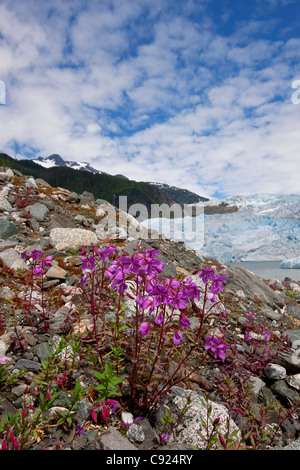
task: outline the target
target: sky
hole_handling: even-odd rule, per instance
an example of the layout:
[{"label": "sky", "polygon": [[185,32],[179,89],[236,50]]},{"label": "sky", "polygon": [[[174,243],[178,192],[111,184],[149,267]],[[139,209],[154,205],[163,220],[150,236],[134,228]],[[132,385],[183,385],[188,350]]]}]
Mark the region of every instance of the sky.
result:
[{"label": "sky", "polygon": [[286,194],[300,194],[300,0],[51,0],[0,0],[0,150],[15,158],[47,157],[55,153],[68,160],[89,162],[93,167],[111,174],[121,174],[138,181],[156,181],[184,188],[209,198],[220,198],[261,193]]}]

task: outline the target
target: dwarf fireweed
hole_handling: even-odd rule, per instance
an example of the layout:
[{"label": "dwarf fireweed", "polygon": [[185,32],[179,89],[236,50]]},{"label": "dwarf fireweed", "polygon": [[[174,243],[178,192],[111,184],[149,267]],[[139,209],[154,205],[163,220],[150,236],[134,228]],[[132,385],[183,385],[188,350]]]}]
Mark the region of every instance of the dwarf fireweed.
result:
[{"label": "dwarf fireweed", "polygon": [[21,255],[22,259],[28,263],[29,267],[29,273],[27,285],[30,291],[25,295],[26,305],[24,311],[26,311],[27,317],[27,323],[32,324],[32,311],[34,307],[33,298],[34,285],[36,280],[40,280],[39,281],[41,288],[41,299],[40,303],[41,311],[39,311],[40,323],[40,328],[46,331],[49,329],[49,312],[47,304],[47,299],[45,298],[43,286],[45,279],[45,273],[47,269],[52,266],[52,255],[45,257],[41,250],[34,249],[29,253],[23,252]]},{"label": "dwarf fireweed", "polygon": [[[115,246],[111,245],[101,250],[94,246],[90,252],[83,250],[81,284],[85,301],[94,319],[94,333],[100,361],[103,368],[107,360],[115,360],[114,364],[118,372],[127,377],[131,390],[131,407],[138,410],[149,409],[157,405],[159,398],[168,391],[170,387],[187,379],[201,364],[211,349],[217,359],[225,360],[225,350],[230,347],[217,339],[217,343],[203,343],[205,335],[205,321],[212,315],[224,315],[224,309],[221,313],[216,307],[220,304],[219,293],[224,289],[222,284],[226,277],[214,273],[213,268],[206,268],[198,275],[203,284],[194,282],[192,277],[181,279],[163,277],[164,263],[158,259],[160,252],[154,248],[142,250],[140,246],[132,256],[125,254],[118,254]],[[196,307],[199,323],[193,330],[186,309],[193,303]],[[121,347],[123,354],[116,359],[112,353]],[[107,309],[115,306],[113,322]],[[128,301],[133,301],[133,306],[127,308]],[[108,290],[112,297],[107,301]]]}]

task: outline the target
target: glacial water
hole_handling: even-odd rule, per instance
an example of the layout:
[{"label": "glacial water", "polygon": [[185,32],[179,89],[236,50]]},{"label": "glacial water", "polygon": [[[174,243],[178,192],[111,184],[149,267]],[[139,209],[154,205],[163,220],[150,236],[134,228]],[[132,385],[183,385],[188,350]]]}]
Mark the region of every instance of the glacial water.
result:
[{"label": "glacial water", "polygon": [[286,277],[288,277],[295,281],[300,281],[300,269],[280,269],[280,261],[246,261],[242,262],[229,262],[225,264],[235,267],[241,267],[250,271],[254,274],[264,279],[271,279],[275,278],[281,281]]}]

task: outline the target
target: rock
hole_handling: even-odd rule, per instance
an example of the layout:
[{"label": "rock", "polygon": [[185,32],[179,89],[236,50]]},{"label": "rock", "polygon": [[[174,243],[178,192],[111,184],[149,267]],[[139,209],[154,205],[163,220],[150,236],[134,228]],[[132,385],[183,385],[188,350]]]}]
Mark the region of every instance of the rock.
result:
[{"label": "rock", "polygon": [[65,215],[59,214],[55,212],[48,225],[48,230],[52,230],[56,228],[76,228],[76,224],[68,217]]},{"label": "rock", "polygon": [[67,271],[62,268],[58,266],[53,266],[49,268],[50,269],[46,272],[46,276],[50,279],[59,279],[64,280],[66,279]]},{"label": "rock", "polygon": [[18,229],[16,225],[5,218],[1,219],[0,220],[0,239],[6,240],[14,235],[18,233]]},{"label": "rock", "polygon": [[144,434],[144,440],[141,442],[136,441],[135,443],[136,447],[140,450],[147,450],[152,449],[152,448],[157,446],[159,443],[157,436],[148,419],[144,417],[144,419],[138,421],[138,423]]},{"label": "rock", "polygon": [[300,320],[300,308],[299,304],[289,302],[288,304],[287,302],[286,308],[287,314],[292,316],[294,318]]},{"label": "rock", "polygon": [[262,313],[263,313],[265,317],[270,319],[273,320],[277,321],[281,320],[282,316],[282,314],[277,312],[270,309],[264,309]]},{"label": "rock", "polygon": [[10,248],[0,253],[0,258],[1,260],[8,268],[16,270],[19,269],[26,269],[26,264],[22,258],[18,251],[17,252],[14,248]]},{"label": "rock", "polygon": [[260,378],[255,376],[251,376],[249,381],[250,381],[251,386],[251,390],[253,394],[257,397],[258,397],[261,391],[265,385],[265,382]]},{"label": "rock", "polygon": [[76,192],[72,192],[67,198],[67,202],[72,203],[78,203],[80,201],[80,197]]},{"label": "rock", "polygon": [[49,357],[53,355],[53,352],[48,342],[44,342],[37,344],[34,349],[36,354],[42,363],[42,361],[45,361],[50,358]]},{"label": "rock", "polygon": [[38,231],[40,228],[39,222],[35,219],[30,219],[29,222],[29,224],[33,231]]},{"label": "rock", "polygon": [[13,393],[17,396],[21,396],[23,395],[25,390],[27,387],[27,385],[25,384],[20,384],[17,386],[12,388],[11,391]]},{"label": "rock", "polygon": [[38,178],[35,180],[37,185],[45,188],[52,188],[51,185],[44,180],[40,178]]},{"label": "rock", "polygon": [[275,394],[274,395],[278,397],[281,402],[287,406],[289,406],[290,402],[295,403],[299,402],[300,396],[296,390],[289,387],[287,383],[283,380],[276,380],[270,387],[271,391]]},{"label": "rock", "polygon": [[127,426],[131,425],[134,421],[134,417],[133,417],[132,413],[124,411],[122,411],[121,416],[121,418],[123,425]]},{"label": "rock", "polygon": [[265,375],[270,379],[277,380],[281,379],[285,379],[286,375],[287,375],[286,370],[283,366],[277,364],[271,363],[269,363],[266,367],[264,371]]},{"label": "rock", "polygon": [[14,175],[13,171],[9,168],[8,168],[5,173],[8,179],[11,180],[14,176]]},{"label": "rock", "polygon": [[97,205],[100,205],[105,204],[103,205],[108,204],[110,203],[106,200],[98,198],[95,202]]},{"label": "rock", "polygon": [[287,337],[289,341],[292,346],[294,342],[295,343],[297,347],[297,342],[299,341],[298,347],[300,344],[300,328],[295,328],[297,329],[293,329],[285,330],[283,333],[284,336],[288,336]]},{"label": "rock", "polygon": [[299,374],[291,375],[286,378],[286,381],[290,387],[294,388],[299,391],[300,391],[300,372]]},{"label": "rock", "polygon": [[98,243],[98,239],[95,233],[89,230],[74,228],[56,228],[51,230],[50,235],[50,244],[58,249],[62,249],[63,247],[75,248],[92,245]]},{"label": "rock", "polygon": [[37,188],[37,185],[35,179],[32,177],[30,177],[26,180],[25,185],[28,188]]},{"label": "rock", "polygon": [[0,241],[0,252],[6,250],[4,249],[13,248],[17,245],[17,242],[13,240],[2,240],[4,241]]},{"label": "rock", "polygon": [[96,217],[97,217],[101,218],[105,216],[105,211],[99,206],[96,210]]},{"label": "rock", "polygon": [[[52,200],[49,199],[45,196],[43,199],[42,204],[43,204],[47,207],[49,211],[54,211],[56,207]],[[40,196],[41,198],[41,195]]]},{"label": "rock", "polygon": [[85,423],[88,418],[89,417],[93,407],[92,403],[87,399],[85,397],[83,400],[79,401],[77,405],[76,420],[78,420],[79,424],[81,425]]},{"label": "rock", "polygon": [[4,357],[6,353],[7,347],[6,343],[2,340],[0,340],[0,357]]},{"label": "rock", "polygon": [[290,444],[282,448],[281,450],[300,450],[300,438],[297,439],[297,440]]},{"label": "rock", "polygon": [[10,288],[6,286],[2,287],[4,288],[0,288],[0,299],[13,299],[14,295],[14,294]]},{"label": "rock", "polygon": [[58,418],[64,413],[66,414],[68,411],[68,409],[64,407],[60,406],[54,406],[50,408],[48,412],[49,414],[49,418],[53,420],[54,420]]},{"label": "rock", "polygon": [[9,168],[4,172],[2,170],[0,173],[0,182],[4,182],[8,181],[12,179],[14,175],[13,171]]},{"label": "rock", "polygon": [[[123,227],[113,227],[109,230],[108,235],[110,238],[126,240],[127,238],[127,230]],[[105,238],[105,234],[103,232],[103,235],[99,238],[103,239]]]},{"label": "rock", "polygon": [[4,398],[0,392],[0,418],[5,415],[5,413],[9,415],[14,416],[18,411],[5,397]]},{"label": "rock", "polygon": [[275,310],[284,306],[284,301],[280,294],[267,285],[263,280],[245,269],[238,267],[234,268],[229,266],[222,270],[222,275],[229,277],[225,282],[226,287],[233,289],[235,291],[241,289],[245,294],[248,300],[257,301],[261,302],[264,306],[268,306]]},{"label": "rock", "polygon": [[[295,349],[290,349],[286,351],[280,351],[276,358],[276,359],[279,364],[284,366],[289,374],[293,374],[300,373],[300,343],[299,343],[295,345]],[[296,346],[298,347],[296,350]]]},{"label": "rock", "polygon": [[[172,387],[171,392],[162,398],[160,408],[156,414],[155,421],[156,428],[158,433],[168,431],[162,428],[162,421],[166,408],[170,416],[176,420],[184,410],[183,415],[177,425],[175,433],[171,433],[171,439],[189,445],[194,446],[198,449],[206,449],[206,441],[201,437],[201,432],[205,436],[212,431],[212,425],[208,419],[208,431],[204,427],[202,421],[207,422],[207,407],[211,405],[211,412],[210,417],[213,422],[216,418],[220,418],[220,422],[219,433],[224,436],[228,430],[227,423],[229,419],[229,433],[237,431],[237,441],[241,438],[239,430],[237,426],[233,420],[229,418],[228,411],[225,406],[209,400],[206,407],[205,399],[195,392],[192,392],[179,387]],[[187,407],[184,411],[189,396],[191,397],[191,402]],[[212,448],[219,448],[217,444]]]},{"label": "rock", "polygon": [[94,196],[91,192],[85,191],[84,191],[80,197],[80,202],[81,204],[85,204],[91,201],[94,201]]},{"label": "rock", "polygon": [[127,432],[127,437],[129,441],[133,443],[137,442],[138,443],[142,443],[145,439],[145,435],[142,427],[135,423],[133,423],[129,428]]},{"label": "rock", "polygon": [[108,203],[104,204],[104,202],[101,206],[101,212],[98,212],[100,214],[107,213],[107,215],[96,225],[95,230],[97,235],[99,239],[103,239],[110,236],[115,234],[116,227],[122,230],[122,238],[129,239],[142,239],[144,240],[148,238],[148,230],[144,227],[132,216],[121,210],[117,210],[115,207]]},{"label": "rock", "polygon": [[98,439],[98,445],[101,450],[110,450],[115,451],[113,450],[124,451],[132,451],[138,449],[124,437],[118,430],[111,426],[109,426],[107,430],[103,433],[101,435]]},{"label": "rock", "polygon": [[50,322],[49,329],[50,327],[50,333],[59,335],[61,334],[70,327],[72,322],[70,316],[70,310],[66,307],[63,306],[51,317]]},{"label": "rock", "polygon": [[51,288],[60,283],[59,279],[52,279],[48,281],[46,281],[44,282],[42,288],[44,290]]},{"label": "rock", "polygon": [[21,370],[26,370],[34,372],[38,372],[40,370],[41,366],[41,364],[37,362],[31,360],[25,359],[19,359],[15,365],[15,368]]},{"label": "rock", "polygon": [[34,205],[27,206],[26,210],[28,211],[33,218],[39,222],[40,222],[44,221],[46,217],[48,212],[48,208],[42,203],[38,203],[40,202],[33,204]]},{"label": "rock", "polygon": [[8,200],[4,197],[0,196],[0,212],[10,212],[12,211],[12,207]]}]

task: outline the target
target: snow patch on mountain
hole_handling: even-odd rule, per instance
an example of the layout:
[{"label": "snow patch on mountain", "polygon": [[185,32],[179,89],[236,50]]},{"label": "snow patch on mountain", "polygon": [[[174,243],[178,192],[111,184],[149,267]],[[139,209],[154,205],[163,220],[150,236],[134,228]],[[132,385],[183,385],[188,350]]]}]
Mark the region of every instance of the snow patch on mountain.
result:
[{"label": "snow patch on mountain", "polygon": [[97,170],[91,166],[88,162],[66,161],[59,155],[57,154],[53,154],[46,158],[44,157],[39,157],[35,159],[33,159],[34,162],[44,167],[45,168],[51,168],[57,166],[64,166],[78,170],[88,171],[92,173],[96,173],[100,174],[104,173],[104,172]]}]

